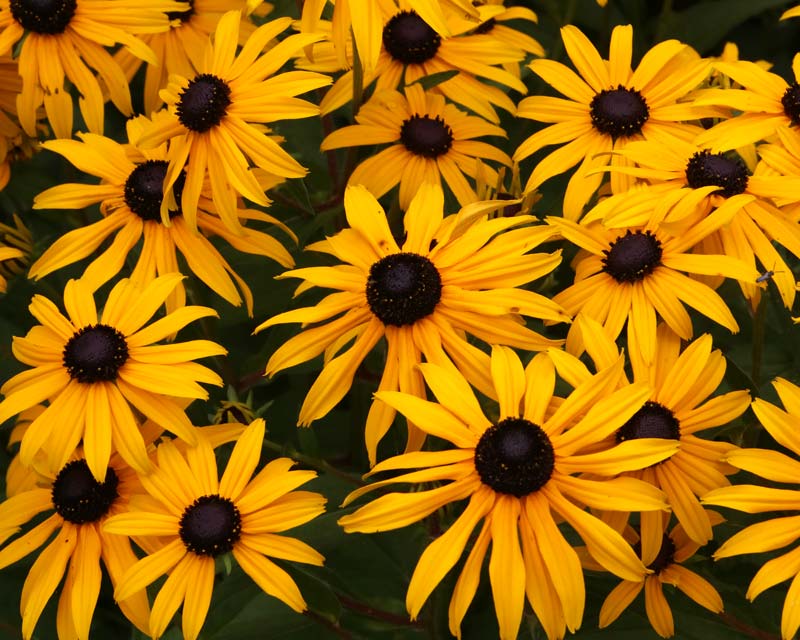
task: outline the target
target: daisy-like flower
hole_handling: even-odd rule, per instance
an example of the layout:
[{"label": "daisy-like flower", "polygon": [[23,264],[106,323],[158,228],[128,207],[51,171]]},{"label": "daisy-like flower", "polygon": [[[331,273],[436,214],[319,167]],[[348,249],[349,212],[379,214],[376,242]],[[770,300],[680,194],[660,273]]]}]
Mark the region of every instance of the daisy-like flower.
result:
[{"label": "daisy-like flower", "polygon": [[7,288],[7,278],[20,272],[26,263],[32,247],[32,239],[29,231],[18,216],[14,214],[14,227],[0,223],[0,292],[5,292]]},{"label": "daisy-like flower", "polygon": [[[268,22],[255,30],[237,56],[241,19],[240,11],[228,11],[219,21],[213,42],[209,40],[197,75],[190,79],[179,75],[171,75],[169,86],[160,93],[168,107],[169,116],[153,122],[134,143],[143,148],[152,148],[169,141],[169,162],[164,183],[164,193],[170,194],[183,175],[184,184],[180,192],[182,212],[190,229],[196,229],[198,204],[204,181],[208,178],[213,202],[224,224],[238,234],[242,229],[236,207],[237,194],[263,206],[270,204],[250,164],[279,177],[303,177],[307,171],[272,138],[266,134],[264,124],[278,120],[304,118],[317,115],[320,111],[315,105],[293,96],[330,84],[330,78],[313,72],[293,71],[274,75],[288,59],[304,46],[318,40],[317,36],[295,34],[270,47],[270,43],[292,23],[289,17]],[[165,225],[169,224],[169,209],[176,209],[173,197],[165,197],[162,202],[161,215]]]},{"label": "daisy-like flower", "polygon": [[138,592],[164,574],[169,574],[154,601],[148,631],[153,638],[160,638],[183,602],[182,637],[193,640],[198,636],[206,618],[214,586],[215,558],[230,551],[240,567],[265,592],[281,600],[297,612],[305,611],[306,604],[297,586],[289,575],[266,556],[321,566],[324,557],[299,539],[277,534],[309,521],[324,511],[325,498],[317,493],[293,490],[317,476],[314,471],[289,471],[295,462],[285,457],[273,460],[251,479],[259,462],[264,434],[264,421],[259,419],[250,424],[237,442],[220,480],[212,445],[203,437],[183,455],[172,442],[162,443],[157,450],[157,467],[150,475],[141,477],[141,483],[151,500],[132,506],[129,512],[111,517],[104,523],[104,532],[146,539],[158,538],[162,546],[129,568],[117,584],[114,597],[119,600]]},{"label": "daisy-like flower", "polygon": [[[383,25],[382,46],[376,67],[372,72],[364,70],[362,88],[366,89],[375,82],[375,93],[410,85],[427,76],[439,73],[449,72],[457,74],[435,86],[435,91],[444,95],[450,100],[495,123],[500,122],[494,105],[513,114],[515,106],[506,91],[480,81],[484,79],[499,84],[524,94],[528,90],[517,76],[495,65],[520,62],[526,57],[522,50],[488,35],[477,33],[463,33],[444,39],[418,14],[391,1],[386,3],[377,3]],[[320,103],[321,113],[326,114],[344,105],[353,98],[354,72],[351,68],[339,77]],[[352,65],[352,53],[348,53],[350,63],[346,66],[339,61],[330,43],[315,44],[313,61],[298,61],[298,67],[334,73]],[[493,12],[503,11],[501,6],[486,5]]]},{"label": "daisy-like flower", "polygon": [[[277,239],[265,233],[245,227],[239,235],[231,232],[214,213],[213,203],[201,194],[195,222],[203,234],[191,229],[181,214],[180,206],[169,212],[171,225],[163,225],[161,216],[162,186],[168,165],[166,144],[145,151],[131,144],[122,145],[108,138],[89,133],[79,134],[80,140],[58,140],[44,142],[42,147],[60,154],[84,172],[101,178],[101,184],[67,183],[50,188],[34,198],[33,209],[76,209],[99,203],[104,217],[98,222],[70,231],[54,242],[31,267],[29,276],[38,280],[50,273],[94,254],[101,243],[113,235],[115,240],[89,264],[81,279],[93,291],[120,272],[128,254],[141,243],[141,248],[132,279],[150,280],[157,275],[179,271],[177,252],[184,257],[190,270],[213,290],[232,304],[239,306],[244,296],[248,313],[252,314],[253,296],[247,285],[209,240],[207,236],[218,235],[238,250],[271,258],[285,267],[293,266],[293,258]],[[237,214],[251,219],[278,225],[294,239],[292,232],[275,218],[256,210],[241,211]],[[128,138],[133,141],[151,123],[144,116],[127,121]],[[175,310],[185,304],[185,289],[180,282],[168,300],[168,310]],[[258,175],[262,187],[276,183],[273,177]],[[169,116],[162,112],[154,115],[154,122],[158,123]],[[175,189],[179,194],[185,178],[180,177]],[[173,198],[178,206],[181,201],[179,195]]]},{"label": "daisy-like flower", "polygon": [[486,417],[466,379],[453,367],[427,363],[419,366],[438,403],[400,392],[379,391],[375,397],[396,409],[425,432],[455,445],[442,451],[409,453],[391,458],[375,466],[371,473],[403,469],[417,469],[361,488],[349,495],[344,504],[375,488],[400,482],[450,481],[436,488],[384,495],[338,520],[347,532],[377,532],[406,526],[455,501],[470,500],[460,516],[424,551],[412,575],[405,603],[413,620],[435,587],[458,561],[476,526],[483,520],[454,589],[449,610],[450,631],[459,638],[461,622],[475,594],[488,546],[492,544],[489,573],[501,639],[516,639],[526,595],[549,638],[563,638],[565,625],[572,633],[581,625],[585,593],[579,557],[556,525],[553,512],[575,529],[596,561],[616,575],[632,581],[643,581],[647,570],[618,532],[574,503],[605,509],[659,510],[666,507],[660,490],[633,478],[590,480],[572,475],[585,472],[603,476],[657,462],[676,450],[676,443],[663,440],[634,440],[603,450],[585,451],[618,429],[640,409],[650,390],[640,382],[614,391],[622,373],[622,359],[576,388],[560,403],[553,404],[556,376],[552,362],[546,354],[537,354],[525,369],[516,354],[508,347],[492,347],[491,373],[500,412],[496,423]]},{"label": "daisy-like flower", "polygon": [[[677,441],[679,447],[673,455],[653,466],[625,474],[651,483],[663,490],[672,510],[688,536],[699,545],[705,545],[712,537],[712,522],[697,498],[716,488],[730,485],[726,476],[736,472],[735,468],[721,461],[724,456],[736,448],[733,444],[708,439],[706,432],[734,421],[746,411],[750,403],[750,394],[745,390],[732,391],[711,398],[723,380],[727,362],[719,350],[712,350],[712,338],[707,333],[696,339],[682,351],[680,338],[663,322],[658,328],[653,362],[649,364],[640,357],[640,350],[633,345],[628,347],[634,382],[651,384],[652,391],[646,403],[613,435],[612,442],[618,443],[641,438],[658,438]],[[586,316],[576,318],[567,348],[575,347],[575,332],[579,332],[580,351],[584,347],[592,358],[597,370],[608,368],[619,356],[615,343],[599,323]],[[574,386],[582,383],[592,375],[574,356],[559,350],[549,350],[558,372]],[[652,532],[660,538],[663,528],[660,520],[649,524]],[[645,523],[653,514],[642,514],[640,522]]]},{"label": "daisy-like flower", "polygon": [[[158,92],[166,87],[169,75],[176,74],[189,78],[196,76],[208,38],[214,31],[219,20],[226,11],[235,10],[242,12],[242,22],[240,26],[240,44],[243,44],[256,27],[248,17],[247,0],[188,0],[189,10],[169,12],[170,28],[162,32],[141,36],[142,40],[152,49],[159,64],[146,64],[144,87],[144,106],[146,114],[151,114],[163,104]],[[130,81],[144,61],[122,48],[114,56],[125,72]],[[258,15],[264,16],[273,8],[268,3],[261,6]]]},{"label": "daisy-like flower", "polygon": [[[346,188],[344,205],[350,228],[307,248],[331,254],[345,264],[293,270],[279,277],[303,278],[299,291],[315,286],[338,289],[314,306],[283,312],[261,324],[256,331],[278,324],[294,322],[321,323],[288,340],[275,351],[265,367],[268,375],[312,359],[327,349],[329,357],[342,350],[355,335],[355,342],[345,351],[328,361],[306,396],[299,415],[299,424],[306,425],[327,414],[348,391],[358,366],[384,335],[387,343],[386,361],[379,386],[380,390],[399,390],[425,398],[424,382],[416,367],[423,355],[427,361],[452,360],[482,392],[493,395],[487,355],[464,339],[467,333],[489,344],[503,344],[536,351],[559,344],[525,327],[519,316],[530,316],[559,322],[567,320],[560,307],[542,295],[516,288],[550,273],[560,261],[560,253],[526,253],[553,236],[554,230],[543,225],[515,228],[535,220],[529,216],[468,222],[470,214],[482,214],[504,204],[496,200],[462,209],[461,217],[443,218],[443,193],[437,185],[423,184],[407,211],[404,222],[406,237],[400,246],[392,235],[384,211],[374,196],[361,185]],[[365,439],[371,462],[375,463],[377,445],[392,423],[396,413],[383,404],[373,403],[367,419]],[[425,435],[410,428],[409,449],[419,448]]]},{"label": "daisy-like flower", "polygon": [[[347,53],[350,49],[350,32],[358,50],[361,63],[366,71],[372,71],[378,63],[383,35],[383,23],[381,19],[380,3],[361,0],[341,0],[333,4],[332,27],[332,43],[341,67],[349,66]],[[437,35],[446,38],[452,34],[445,11],[456,12],[471,20],[473,26],[479,24],[479,10],[471,0],[402,0],[403,7],[412,10],[424,20]],[[300,27],[304,33],[314,33],[320,28],[321,16],[329,0],[309,0],[303,3]],[[392,7],[396,4],[390,0]]]},{"label": "daisy-like flower", "polygon": [[[713,613],[720,613],[723,609],[723,601],[718,591],[704,578],[681,564],[693,557],[701,545],[688,537],[679,523],[669,533],[665,530],[669,520],[669,515],[656,514],[658,519],[654,522],[643,523],[641,527],[655,527],[653,534],[643,531],[641,538],[634,543],[634,548],[644,563],[653,573],[646,576],[644,581],[623,581],[612,590],[603,603],[599,617],[600,629],[612,624],[643,590],[644,592],[646,613],[652,627],[663,638],[672,637],[675,632],[672,612],[662,589],[665,584],[675,586],[695,602]],[[707,517],[716,524],[723,520],[718,514],[709,511]]]},{"label": "daisy-like flower", "polygon": [[[637,139],[692,139],[696,128],[679,122],[715,114],[679,101],[706,79],[711,64],[687,46],[674,39],[659,43],[645,54],[635,71],[631,70],[633,29],[630,25],[615,27],[612,33],[609,61],[603,60],[588,38],[576,27],[569,25],[560,29],[565,48],[580,76],[559,62],[542,59],[531,61],[529,68],[567,98],[532,96],[521,101],[516,112],[517,116],[551,124],[524,140],[514,154],[514,161],[520,161],[549,145],[564,145],[543,158],[534,168],[526,183],[525,191],[533,191],[547,180],[581,163],[569,181],[564,198],[564,216],[571,220],[579,219],[586,204],[600,185],[603,176],[594,170],[605,165],[610,151],[624,148],[629,141]],[[620,173],[611,173],[611,188],[614,193],[624,192],[631,186],[633,178]],[[620,163],[623,156],[611,155],[612,163]]]},{"label": "daisy-like flower", "polygon": [[[115,586],[124,572],[137,561],[127,537],[109,535],[102,530],[102,524],[109,516],[127,511],[130,496],[141,491],[135,472],[116,454],[111,456],[100,480],[93,475],[80,451],[53,473],[46,471],[46,465],[36,471],[36,484],[16,493],[0,504],[0,546],[0,568],[4,568],[39,549],[55,534],[55,538],[40,551],[28,574],[23,589],[20,605],[23,638],[30,639],[44,607],[66,574],[58,602],[57,629],[59,638],[77,638],[87,640],[102,581],[101,565],[105,567]],[[149,608],[146,592],[141,588],[116,602],[125,616],[143,632],[147,631]],[[5,544],[8,539],[37,516],[46,517],[24,534]]]},{"label": "daisy-like flower", "polygon": [[706,89],[698,92],[697,105],[713,105],[735,109],[741,113],[735,117],[724,120],[699,136],[695,142],[702,147],[709,147],[713,152],[737,148],[770,138],[780,126],[797,126],[800,122],[800,54],[796,54],[793,59],[792,68],[794,79],[790,85],[780,76],[767,70],[756,63],[748,61],[727,62],[719,61],[714,62],[714,68],[746,88],[736,89]]},{"label": "daisy-like flower", "polygon": [[[765,520],[746,527],[727,540],[714,554],[715,559],[776,550],[797,541],[800,515],[784,515],[788,512],[799,510],[800,494],[796,488],[800,470],[800,439],[796,425],[800,419],[800,389],[793,382],[777,377],[772,383],[786,411],[757,397],[753,402],[752,409],[761,424],[778,443],[789,450],[795,457],[770,449],[749,448],[732,451],[725,457],[729,464],[772,482],[787,483],[790,487],[780,488],[752,485],[736,485],[713,490],[702,499],[705,504],[722,506],[750,513],[783,512],[781,517]],[[756,574],[750,584],[746,596],[751,601],[768,588],[791,578],[782,613],[781,633],[784,640],[794,639],[800,624],[800,546],[767,561]]]},{"label": "daisy-like flower", "polygon": [[20,457],[23,464],[30,465],[39,450],[45,449],[49,468],[61,468],[82,439],[87,463],[96,480],[103,481],[112,451],[117,451],[126,462],[139,472],[146,473],[152,467],[132,408],[161,425],[168,425],[172,433],[189,443],[197,441],[194,429],[176,398],[208,398],[208,393],[198,383],[223,384],[218,375],[193,359],[226,354],[225,348],[209,340],[199,340],[163,345],[154,344],[199,318],[218,315],[212,308],[194,306],[185,307],[145,326],[183,277],[179,273],[154,278],[145,288],[123,279],[110,292],[99,318],[92,293],[81,280],[69,280],[64,292],[64,303],[68,317],[61,314],[55,304],[41,295],[35,295],[28,309],[41,324],[33,327],[25,337],[14,337],[12,349],[17,360],[33,367],[11,378],[0,389],[6,397],[0,404],[0,422],[38,403],[49,400],[49,407],[32,422],[22,439]]},{"label": "daisy-like flower", "polygon": [[[678,236],[699,222],[715,209],[732,207],[735,211],[729,223],[720,227],[700,241],[694,253],[722,253],[739,259],[755,268],[758,261],[763,269],[772,269],[775,273],[774,279],[786,307],[791,308],[796,295],[795,282],[790,269],[772,243],[776,242],[800,258],[800,230],[795,222],[779,211],[773,202],[773,195],[783,196],[782,202],[800,202],[796,192],[800,178],[800,157],[794,160],[795,172],[794,179],[750,173],[744,161],[733,152],[713,152],[686,141],[673,140],[667,144],[659,141],[632,141],[619,153],[636,166],[613,169],[648,181],[650,187],[616,195],[606,199],[585,215],[584,223],[599,218],[609,227],[646,224],[650,220],[664,221],[672,234]],[[758,305],[761,288],[755,281],[740,281],[740,287],[755,309]],[[794,132],[784,128],[788,135],[797,136]],[[737,197],[741,193],[752,197]]]},{"label": "daisy-like flower", "polygon": [[[375,96],[361,108],[356,116],[357,124],[335,130],[323,140],[321,147],[324,151],[338,148],[386,143],[394,144],[358,164],[349,179],[348,184],[361,184],[368,188],[376,197],[380,197],[399,183],[400,208],[406,210],[422,182],[441,184],[442,178],[461,204],[465,205],[478,199],[474,189],[465,176],[476,179],[477,158],[509,166],[512,160],[505,153],[490,144],[474,139],[485,135],[507,137],[503,129],[476,116],[470,116],[450,104],[446,104],[444,96],[430,91],[426,92],[418,83],[406,88],[404,95],[394,91],[387,91]],[[491,170],[484,165],[484,171]]]},{"label": "daisy-like flower", "polygon": [[582,225],[560,218],[551,217],[547,219],[563,237],[585,250],[575,259],[575,283],[553,297],[572,316],[581,311],[603,324],[615,340],[626,324],[629,348],[638,348],[645,362],[651,363],[655,355],[657,315],[683,340],[691,339],[693,332],[691,319],[683,305],[686,304],[735,333],[739,330],[738,324],[723,299],[709,286],[688,277],[684,273],[727,277],[754,283],[759,274],[753,266],[727,255],[697,255],[688,252],[702,239],[729,222],[736,209],[730,204],[736,197],[753,199],[744,194],[730,199],[725,205],[679,235],[673,236],[655,224],[608,229],[597,223]]},{"label": "daisy-like flower", "polygon": [[56,137],[71,138],[73,123],[73,100],[64,81],[69,80],[80,92],[79,108],[88,129],[99,134],[103,133],[105,90],[113,103],[124,115],[130,115],[132,110],[129,86],[121,68],[105,48],[120,44],[136,56],[157,65],[153,51],[133,34],[152,33],[169,29],[167,13],[189,9],[188,3],[168,0],[67,0],[45,2],[37,0],[0,0],[0,55],[9,52],[14,45],[21,41],[18,63],[23,88],[16,101],[21,125],[29,136],[36,137],[36,111],[43,105]]},{"label": "daisy-like flower", "polygon": [[787,10],[781,15],[780,20],[783,20],[791,18],[800,16],[800,5],[799,5]]}]

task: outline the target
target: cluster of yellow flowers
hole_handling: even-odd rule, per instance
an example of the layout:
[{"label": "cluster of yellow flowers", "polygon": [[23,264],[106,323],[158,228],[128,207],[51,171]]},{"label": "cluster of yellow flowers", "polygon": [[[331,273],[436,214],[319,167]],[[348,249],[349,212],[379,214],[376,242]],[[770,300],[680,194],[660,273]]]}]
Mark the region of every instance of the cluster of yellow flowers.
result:
[{"label": "cluster of yellow flowers", "polygon": [[[7,471],[7,497],[0,505],[0,569],[37,552],[21,595],[22,636],[29,639],[56,589],[58,638],[88,639],[105,569],[121,612],[143,633],[159,639],[181,607],[183,637],[199,637],[222,569],[214,560],[229,553],[260,588],[300,613],[308,607],[293,577],[271,559],[321,565],[324,557],[304,541],[281,534],[324,513],[326,496],[299,488],[317,475],[285,457],[262,456],[266,422],[243,405],[206,427],[192,424],[190,404],[209,400],[205,385],[220,386],[226,338],[176,341],[176,333],[223,310],[187,303],[187,283],[201,282],[226,302],[255,314],[254,292],[223,254],[236,251],[275,261],[300,283],[295,294],[331,290],[305,307],[286,302],[253,333],[286,324],[301,324],[267,359],[266,376],[309,362],[320,362],[296,419],[301,427],[323,419],[345,398],[368,357],[379,364],[363,431],[371,481],[346,496],[339,523],[345,532],[371,533],[406,527],[452,504],[443,532],[426,546],[409,581],[406,604],[412,620],[451,569],[460,566],[448,610],[449,630],[457,638],[479,585],[486,558],[500,639],[516,639],[527,602],[550,640],[581,627],[586,599],[584,571],[608,571],[621,579],[600,608],[599,626],[611,625],[642,590],[651,627],[664,638],[675,632],[663,585],[673,585],[710,612],[722,612],[723,598],[707,580],[682,564],[710,542],[723,517],[709,505],[756,513],[798,509],[800,470],[800,387],[780,377],[772,383],[786,410],[725,383],[727,360],[707,332],[695,338],[692,313],[737,334],[740,323],[718,288],[731,279],[757,318],[773,285],[788,317],[795,301],[800,235],[800,52],[794,59],[791,85],[763,64],[740,60],[731,45],[715,60],[674,39],[657,43],[632,67],[633,27],[614,27],[607,60],[577,26],[563,26],[560,37],[571,66],[550,59],[527,30],[538,18],[531,9],[494,0],[306,0],[300,9],[245,0],[0,0],[0,190],[13,188],[15,167],[41,149],[64,157],[82,177],[39,192],[27,208],[71,211],[100,206],[92,222],[70,228],[43,250],[20,217],[0,226],[0,279],[40,279],[79,262],[83,273],[63,288],[62,306],[37,292],[28,309],[38,323],[10,345],[15,358],[27,368],[3,381],[0,423],[17,417],[10,444],[20,446]],[[299,229],[265,212],[286,181],[306,177],[300,141],[276,134],[274,122],[318,119],[325,131],[320,150],[347,166],[326,192],[341,214],[335,229],[319,223],[301,267],[274,230],[298,244]],[[762,565],[746,597],[791,578],[780,627],[785,640],[800,629],[800,546]],[[778,549],[797,541],[798,515],[753,523],[719,546],[715,558]],[[794,454],[737,446],[719,432],[750,409],[774,440]],[[551,179],[571,171],[558,210],[538,215],[539,193]],[[789,488],[730,484],[739,469]],[[364,493],[407,482],[415,491],[386,493],[353,509]],[[124,141],[109,124],[108,101],[126,117]],[[559,95],[525,96],[535,76]],[[405,436],[405,451],[391,451],[386,435],[395,430]],[[531,134],[506,146],[511,121]],[[216,455],[228,458],[220,477]]]}]

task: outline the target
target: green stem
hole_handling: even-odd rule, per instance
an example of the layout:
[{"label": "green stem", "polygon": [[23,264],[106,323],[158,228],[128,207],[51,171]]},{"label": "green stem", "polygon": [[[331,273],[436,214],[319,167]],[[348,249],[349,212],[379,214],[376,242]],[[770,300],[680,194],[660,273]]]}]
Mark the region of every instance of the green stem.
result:
[{"label": "green stem", "polygon": [[752,364],[751,373],[751,378],[756,391],[760,390],[761,382],[761,368],[765,336],[767,295],[762,293],[753,318],[752,345],[752,351],[751,360]]}]

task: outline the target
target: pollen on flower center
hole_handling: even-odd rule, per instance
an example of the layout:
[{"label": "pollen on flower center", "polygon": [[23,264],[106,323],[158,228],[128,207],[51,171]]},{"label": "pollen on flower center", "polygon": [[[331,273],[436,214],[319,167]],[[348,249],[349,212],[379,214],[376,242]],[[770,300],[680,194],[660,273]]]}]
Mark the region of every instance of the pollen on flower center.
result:
[{"label": "pollen on flower center", "polygon": [[474,464],[482,482],[497,492],[521,497],[536,491],[546,484],[554,470],[554,450],[550,439],[540,426],[521,418],[506,418],[485,430],[475,449]]},{"label": "pollen on flower center", "polygon": [[404,64],[419,64],[431,59],[435,56],[441,43],[441,38],[415,11],[402,11],[390,19],[384,27],[382,36],[385,49],[394,59]]},{"label": "pollen on flower center", "polygon": [[448,152],[452,146],[453,140],[453,133],[451,127],[439,116],[432,118],[427,115],[421,116],[415,115],[403,122],[401,129],[400,138],[405,147],[412,153],[429,158],[435,158]]},{"label": "pollen on flower center", "polygon": [[43,34],[56,34],[63,33],[73,17],[77,7],[77,0],[10,0],[10,9],[12,16],[24,29]]},{"label": "pollen on flower center", "polygon": [[128,348],[124,336],[116,328],[103,324],[84,326],[72,336],[66,344],[63,353],[63,363],[71,378],[83,383],[92,383],[102,381],[111,381],[116,379],[119,368],[125,363],[128,357]]},{"label": "pollen on flower center", "polygon": [[781,100],[785,115],[796,125],[800,124],[800,84],[793,82],[786,90]]},{"label": "pollen on flower center", "polygon": [[167,12],[167,16],[170,21],[175,20],[180,20],[182,24],[188,22],[195,13],[194,4],[194,0],[188,0],[190,7],[188,10],[182,11],[177,11]]},{"label": "pollen on flower center", "polygon": [[[130,210],[144,220],[155,221],[161,221],[160,211],[163,195],[163,185],[167,170],[168,162],[163,160],[149,160],[139,165],[129,174],[124,187],[124,199]],[[170,218],[180,215],[180,205],[181,195],[185,181],[185,172],[182,171],[174,185],[173,190],[179,209],[169,211]]]},{"label": "pollen on flower center", "polygon": [[403,252],[386,256],[372,265],[367,280],[366,293],[367,301],[372,312],[386,325],[401,326],[413,324],[433,312],[441,297],[442,286],[440,274],[433,263],[426,257],[413,253]]},{"label": "pollen on flower center", "polygon": [[75,524],[82,524],[96,521],[107,513],[114,501],[118,496],[117,488],[119,483],[118,477],[112,468],[108,468],[103,482],[98,482],[93,476],[85,460],[81,459],[69,462],[61,469],[52,485],[52,500],[55,510],[66,520]]},{"label": "pollen on flower center", "polygon": [[227,83],[215,75],[205,73],[196,76],[180,94],[176,111],[180,122],[189,129],[200,133],[204,132],[219,124],[226,113],[226,109],[231,103],[230,94],[231,90]]},{"label": "pollen on flower center", "polygon": [[711,153],[708,149],[694,154],[687,164],[686,171],[686,176],[689,186],[695,189],[707,186],[720,186],[720,190],[716,192],[725,197],[730,197],[744,192],[747,186],[749,177],[747,169],[743,162],[738,159],[732,159],[721,153]]},{"label": "pollen on flower center", "polygon": [[639,91],[619,85],[616,89],[603,90],[595,95],[590,104],[590,115],[593,124],[598,131],[616,138],[629,136],[639,133],[649,117],[649,108],[644,98]]},{"label": "pollen on flower center", "polygon": [[616,441],[619,443],[627,440],[643,438],[680,439],[680,423],[670,409],[654,401],[648,401],[616,432]]},{"label": "pollen on flower center", "polygon": [[[661,546],[656,557],[647,567],[657,575],[670,565],[674,563],[674,555],[676,550],[674,542],[668,535],[663,534]],[[635,553],[641,558],[641,542],[636,542],[633,546]]]},{"label": "pollen on flower center", "polygon": [[649,231],[628,231],[611,243],[610,249],[604,251],[603,270],[619,282],[633,282],[641,280],[648,275],[660,264],[662,253],[661,242]]},{"label": "pollen on flower center", "polygon": [[215,557],[224,553],[231,551],[241,535],[242,525],[240,512],[231,500],[217,495],[206,495],[195,500],[193,504],[186,508],[180,520],[179,534],[187,549],[195,554]]}]

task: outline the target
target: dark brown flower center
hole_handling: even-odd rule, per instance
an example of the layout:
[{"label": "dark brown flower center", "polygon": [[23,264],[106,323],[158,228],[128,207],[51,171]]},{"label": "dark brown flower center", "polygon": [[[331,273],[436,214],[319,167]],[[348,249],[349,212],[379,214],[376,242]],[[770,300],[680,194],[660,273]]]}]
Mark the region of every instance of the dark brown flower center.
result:
[{"label": "dark brown flower center", "polygon": [[183,0],[189,2],[190,8],[184,11],[177,11],[167,12],[167,16],[170,21],[175,20],[179,20],[183,23],[187,23],[195,13],[194,4],[194,0]]},{"label": "dark brown flower center", "polygon": [[195,554],[215,557],[232,550],[235,544],[239,540],[242,529],[241,515],[238,509],[231,500],[215,494],[203,496],[195,500],[193,504],[186,508],[180,520],[179,534],[187,549]]},{"label": "dark brown flower center", "polygon": [[419,64],[431,59],[435,56],[441,43],[441,38],[415,11],[402,11],[390,19],[383,28],[383,43],[386,50],[394,59],[404,64]]},{"label": "dark brown flower center", "polygon": [[24,29],[43,34],[56,34],[63,33],[73,17],[77,7],[77,0],[10,0],[10,9],[12,16]]},{"label": "dark brown flower center", "polygon": [[619,237],[611,243],[610,249],[604,251],[605,257],[602,261],[603,265],[603,270],[619,282],[635,282],[643,279],[653,271],[660,263],[662,255],[661,242],[649,231],[635,231],[627,230],[625,235]]},{"label": "dark brown flower center", "polygon": [[645,100],[639,91],[618,85],[617,89],[603,90],[594,96],[590,104],[590,114],[592,122],[597,130],[614,138],[631,136],[639,133],[649,116],[649,109]]},{"label": "dark brown flower center", "polygon": [[112,468],[108,468],[103,482],[98,482],[93,476],[85,460],[81,459],[72,461],[65,465],[58,474],[52,485],[52,501],[56,510],[65,520],[75,524],[82,524],[96,521],[106,514],[115,500],[118,496],[117,488],[119,483],[118,477]]},{"label": "dark brown flower center", "polygon": [[554,450],[550,439],[540,426],[521,418],[506,418],[486,430],[481,437],[475,449],[474,464],[482,482],[497,492],[521,497],[536,491],[546,484],[554,471]]},{"label": "dark brown flower center", "polygon": [[63,363],[71,378],[83,383],[90,383],[115,380],[119,369],[126,361],[128,357],[128,347],[124,336],[116,328],[103,324],[84,326],[72,336],[66,344],[63,353]]},{"label": "dark brown flower center", "polygon": [[680,423],[670,409],[654,401],[647,401],[616,433],[616,441],[619,443],[627,440],[645,438],[680,439]]},{"label": "dark brown flower center", "polygon": [[694,154],[687,164],[686,171],[686,176],[689,186],[696,189],[707,186],[719,186],[721,190],[714,192],[726,197],[730,197],[744,192],[747,187],[749,174],[747,168],[740,159],[728,157],[722,153],[712,153],[707,149]]},{"label": "dark brown flower center", "polygon": [[786,90],[781,99],[785,115],[790,119],[792,123],[796,125],[800,124],[800,84],[793,82]]},{"label": "dark brown flower center", "polygon": [[414,154],[430,158],[435,158],[448,152],[452,146],[453,140],[453,134],[452,130],[443,119],[438,116],[432,118],[427,115],[421,116],[415,115],[403,122],[400,135],[401,141],[408,150]]},{"label": "dark brown flower center", "polygon": [[494,28],[496,26],[496,22],[495,18],[490,18],[484,22],[474,29],[473,34],[487,34],[491,32]]},{"label": "dark brown flower center", "polygon": [[[665,568],[674,563],[674,555],[676,550],[674,542],[668,535],[664,534],[662,538],[662,542],[657,557],[646,567],[653,571],[656,575],[660,574]],[[641,558],[641,542],[636,542],[633,546],[635,553]]]},{"label": "dark brown flower center", "polygon": [[371,265],[366,288],[366,297],[371,310],[385,325],[401,326],[413,324],[433,312],[441,297],[442,286],[440,274],[433,263],[426,257],[413,253],[404,252],[388,255]]},{"label": "dark brown flower center", "polygon": [[[124,188],[124,199],[130,210],[144,220],[155,221],[161,221],[161,215],[160,211],[163,197],[163,185],[167,170],[168,162],[163,160],[149,160],[136,166],[127,179]],[[173,191],[179,210],[169,210],[170,219],[180,214],[180,208],[181,196],[186,176],[183,170],[173,185]]]},{"label": "dark brown flower center", "polygon": [[191,130],[202,133],[219,124],[226,113],[226,109],[231,103],[230,95],[231,90],[227,83],[215,75],[205,73],[199,75],[190,81],[188,86],[181,92],[177,106],[177,114],[180,121],[184,126]]}]

